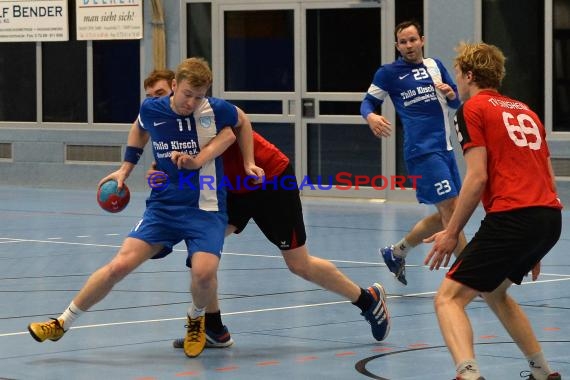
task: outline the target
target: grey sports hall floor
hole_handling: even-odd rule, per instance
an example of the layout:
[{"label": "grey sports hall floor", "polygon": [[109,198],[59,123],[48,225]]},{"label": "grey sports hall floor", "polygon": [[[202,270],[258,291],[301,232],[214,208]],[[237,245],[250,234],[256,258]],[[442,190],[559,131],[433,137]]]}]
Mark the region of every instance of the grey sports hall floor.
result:
[{"label": "grey sports hall floor", "polygon": [[[189,277],[184,265],[183,247],[166,259],[146,263],[117,286],[109,296],[78,320],[77,325],[58,342],[37,343],[27,334],[26,324],[59,315],[91,273],[114,255],[124,236],[137,221],[143,210],[145,193],[135,193],[128,208],[120,214],[107,214],[97,207],[94,191],[60,190],[0,187],[0,379],[128,379],[132,380],[171,379],[450,379],[454,376],[453,365],[439,332],[431,301],[445,271],[432,272],[420,265],[429,247],[418,247],[408,258],[408,287],[400,286],[377,256],[377,247],[399,238],[416,220],[430,212],[430,208],[413,204],[318,200],[304,201],[310,251],[314,254],[331,260],[362,287],[378,281],[384,284],[389,295],[392,329],[386,341],[378,343],[372,339],[368,325],[354,307],[339,297],[290,274],[277,250],[269,244],[252,223],[242,235],[227,238],[219,274],[222,313],[236,344],[228,349],[207,349],[199,358],[191,359],[171,346],[171,340],[184,334],[184,317],[189,299],[188,289]],[[564,211],[565,230],[559,243],[543,262],[543,273],[539,281],[514,288],[512,293],[528,314],[552,366],[570,379],[570,272],[569,211]],[[482,301],[472,303],[468,311],[474,325],[477,356],[487,380],[520,379],[519,372],[526,369],[526,363],[508,336]],[[469,238],[475,232],[482,214],[480,208],[465,230]]]}]

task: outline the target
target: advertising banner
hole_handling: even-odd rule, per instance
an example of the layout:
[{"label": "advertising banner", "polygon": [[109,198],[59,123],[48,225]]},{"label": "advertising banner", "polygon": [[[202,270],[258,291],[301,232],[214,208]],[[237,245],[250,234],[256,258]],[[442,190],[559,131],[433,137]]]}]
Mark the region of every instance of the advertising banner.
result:
[{"label": "advertising banner", "polygon": [[139,39],[143,39],[143,7],[142,0],[76,0],[76,22],[77,40],[118,40]]},{"label": "advertising banner", "polygon": [[45,41],[65,41],[69,40],[68,11],[67,0],[26,0],[14,1],[0,0],[0,42],[22,42]]}]

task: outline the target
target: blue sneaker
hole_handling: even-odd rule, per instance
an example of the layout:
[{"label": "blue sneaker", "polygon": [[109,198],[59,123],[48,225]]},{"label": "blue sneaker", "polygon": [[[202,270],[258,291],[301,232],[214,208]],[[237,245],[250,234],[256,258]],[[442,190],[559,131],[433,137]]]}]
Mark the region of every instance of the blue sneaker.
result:
[{"label": "blue sneaker", "polygon": [[386,302],[386,297],[384,288],[379,283],[375,283],[366,290],[369,294],[373,297],[374,301],[370,308],[365,312],[361,313],[371,326],[372,334],[377,341],[382,341],[388,336],[390,329],[390,317]]},{"label": "blue sneaker", "polygon": [[[223,348],[231,346],[234,342],[226,326],[224,324],[223,329],[220,333],[216,333],[206,328],[206,348]],[[172,344],[174,348],[184,348],[184,338],[179,338],[174,340]]]},{"label": "blue sneaker", "polygon": [[405,266],[405,260],[406,259],[394,256],[394,246],[393,245],[379,249],[379,252],[388,268],[402,284],[407,285]]}]

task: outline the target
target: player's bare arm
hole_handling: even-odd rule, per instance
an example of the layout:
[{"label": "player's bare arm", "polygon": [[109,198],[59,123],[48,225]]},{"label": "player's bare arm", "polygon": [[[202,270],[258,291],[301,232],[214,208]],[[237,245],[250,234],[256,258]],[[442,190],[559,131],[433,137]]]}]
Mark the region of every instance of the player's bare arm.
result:
[{"label": "player's bare arm", "polygon": [[[148,132],[139,127],[137,120],[132,125],[130,129],[127,141],[127,150],[129,147],[143,149],[150,137]],[[111,179],[115,179],[118,184],[118,189],[122,189],[124,181],[126,180],[136,165],[128,161],[123,161],[121,167],[116,171],[111,173],[99,181],[98,186]]]},{"label": "player's bare arm", "polygon": [[243,159],[245,172],[249,176],[257,177],[257,180],[253,183],[260,183],[264,174],[264,170],[255,164],[254,155],[254,151],[252,131],[252,125],[247,115],[238,107],[236,107],[238,112],[238,121],[235,130],[237,137],[237,139]]},{"label": "player's bare arm", "polygon": [[392,131],[391,122],[383,116],[373,113],[369,113],[366,119],[368,123],[369,127],[374,135],[379,138],[384,137],[389,137]]},{"label": "player's bare arm", "polygon": [[478,205],[487,182],[487,153],[485,147],[474,147],[467,150],[464,155],[467,168],[466,177],[458,198],[457,206],[446,229],[431,236],[423,241],[427,243],[435,242],[424,261],[424,265],[429,265],[430,270],[439,269],[442,264],[446,267],[449,262],[451,255],[457,244],[459,235],[467,222]]},{"label": "player's bare arm", "polygon": [[435,84],[436,88],[442,92],[449,100],[453,100],[456,98],[456,94],[452,87],[445,83],[441,82]]},{"label": "player's bare arm", "polygon": [[196,170],[203,166],[207,162],[212,160],[223,153],[229,146],[235,142],[236,138],[231,127],[225,127],[203,148],[202,148],[198,154],[194,156],[184,153],[176,151],[173,151],[171,157],[172,162],[180,169]]}]

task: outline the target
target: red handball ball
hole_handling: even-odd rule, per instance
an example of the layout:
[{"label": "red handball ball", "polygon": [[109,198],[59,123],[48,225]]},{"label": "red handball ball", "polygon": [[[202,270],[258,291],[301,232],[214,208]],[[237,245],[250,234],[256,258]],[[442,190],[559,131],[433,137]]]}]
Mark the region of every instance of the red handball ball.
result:
[{"label": "red handball ball", "polygon": [[128,205],[130,198],[130,192],[125,182],[121,191],[118,190],[118,184],[116,180],[109,180],[100,186],[97,192],[97,201],[100,207],[106,211],[112,213],[117,213],[121,211]]}]

